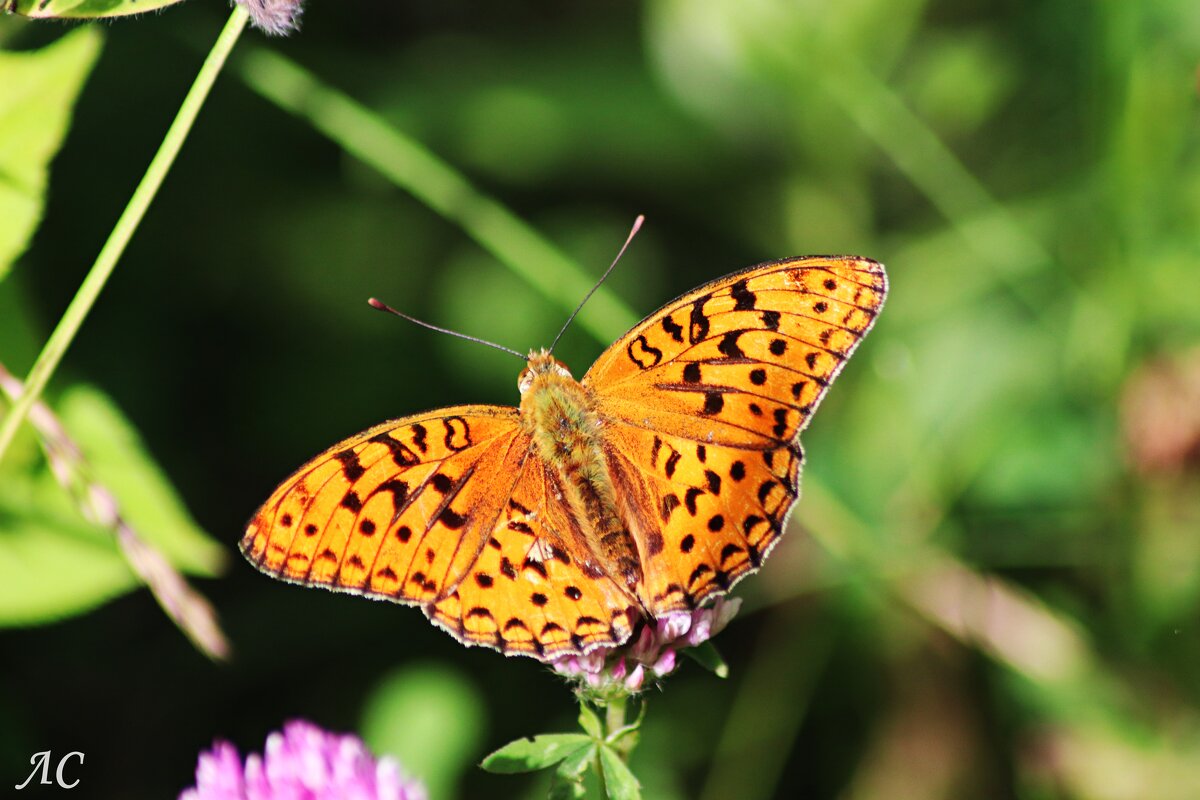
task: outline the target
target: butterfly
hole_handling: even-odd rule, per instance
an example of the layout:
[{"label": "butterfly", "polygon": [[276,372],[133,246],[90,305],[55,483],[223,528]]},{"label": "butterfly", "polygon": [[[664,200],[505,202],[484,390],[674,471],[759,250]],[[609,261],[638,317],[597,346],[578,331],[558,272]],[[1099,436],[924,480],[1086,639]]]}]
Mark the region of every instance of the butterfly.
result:
[{"label": "butterfly", "polygon": [[797,258],[761,264],[712,281],[664,305],[611,345],[579,381],[545,349],[532,351],[519,378],[520,406],[461,405],[386,422],[339,443],[311,460],[280,485],[251,519],[240,547],[257,568],[279,579],[418,606],[462,643],[546,659],[625,643],[641,621],[695,608],[758,569],[781,536],[796,500],[803,453],[798,438],[835,377],[874,322],[888,292],[884,267],[868,259],[847,256]]}]

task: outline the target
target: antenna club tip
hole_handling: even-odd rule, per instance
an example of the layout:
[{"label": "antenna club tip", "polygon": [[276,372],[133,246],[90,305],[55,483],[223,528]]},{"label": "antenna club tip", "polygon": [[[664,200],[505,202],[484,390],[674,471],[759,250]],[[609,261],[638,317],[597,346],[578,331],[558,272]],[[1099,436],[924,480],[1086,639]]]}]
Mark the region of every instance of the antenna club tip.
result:
[{"label": "antenna club tip", "polygon": [[645,220],[645,215],[639,214],[636,218],[633,227],[635,231],[639,229],[643,224]]},{"label": "antenna club tip", "polygon": [[387,306],[381,301],[374,297],[370,297],[367,302],[370,306],[376,309],[381,310],[386,310]]}]

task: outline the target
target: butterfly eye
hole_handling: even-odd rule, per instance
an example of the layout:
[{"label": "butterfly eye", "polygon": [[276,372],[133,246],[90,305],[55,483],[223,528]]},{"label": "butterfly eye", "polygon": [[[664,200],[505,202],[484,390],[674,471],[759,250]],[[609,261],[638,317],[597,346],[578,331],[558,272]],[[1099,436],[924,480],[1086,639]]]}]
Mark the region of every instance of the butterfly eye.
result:
[{"label": "butterfly eye", "polygon": [[518,387],[521,394],[524,394],[531,387],[533,379],[533,371],[528,367],[522,370],[518,378]]}]

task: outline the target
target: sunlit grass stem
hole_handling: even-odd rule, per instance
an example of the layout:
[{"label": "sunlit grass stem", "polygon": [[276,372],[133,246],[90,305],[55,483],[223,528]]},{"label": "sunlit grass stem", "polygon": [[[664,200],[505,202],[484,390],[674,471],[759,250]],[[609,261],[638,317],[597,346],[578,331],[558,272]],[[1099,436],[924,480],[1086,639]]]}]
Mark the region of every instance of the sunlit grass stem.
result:
[{"label": "sunlit grass stem", "polygon": [[[593,277],[498,201],[480,192],[461,174],[422,145],[390,125],[379,114],[328,85],[296,63],[276,53],[258,47],[239,58],[234,68],[252,89],[280,107],[303,118],[347,152],[373,168],[464,231],[526,283],[569,313],[593,286]],[[604,344],[637,323],[639,316],[602,285],[579,316],[579,325]]]},{"label": "sunlit grass stem", "polygon": [[25,390],[0,424],[0,460],[2,460],[18,429],[41,394],[76,335],[156,195],[167,173],[174,162],[231,50],[241,34],[248,18],[241,6],[236,6],[210,51],[154,157],[83,282],[43,348],[25,381]]}]

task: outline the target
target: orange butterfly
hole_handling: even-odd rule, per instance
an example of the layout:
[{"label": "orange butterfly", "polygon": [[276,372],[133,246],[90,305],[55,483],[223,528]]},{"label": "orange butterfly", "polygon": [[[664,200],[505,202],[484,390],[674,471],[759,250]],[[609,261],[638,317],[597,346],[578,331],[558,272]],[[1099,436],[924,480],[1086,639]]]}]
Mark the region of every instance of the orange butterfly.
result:
[{"label": "orange butterfly", "polygon": [[284,580],[421,606],[428,617],[462,642],[545,659],[622,644],[640,620],[696,607],[759,568],[781,534],[796,499],[803,453],[798,438],[824,393],[877,316],[888,289],[883,265],[857,257],[808,257],[762,264],[715,280],[665,305],[609,347],[579,382],[545,350],[532,351],[519,378],[521,407],[463,405],[386,422],[334,446],[289,477],[255,514],[241,543],[243,554],[262,571]]}]

